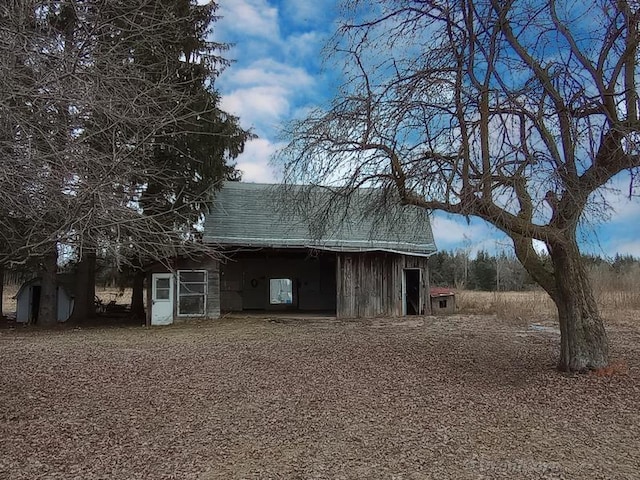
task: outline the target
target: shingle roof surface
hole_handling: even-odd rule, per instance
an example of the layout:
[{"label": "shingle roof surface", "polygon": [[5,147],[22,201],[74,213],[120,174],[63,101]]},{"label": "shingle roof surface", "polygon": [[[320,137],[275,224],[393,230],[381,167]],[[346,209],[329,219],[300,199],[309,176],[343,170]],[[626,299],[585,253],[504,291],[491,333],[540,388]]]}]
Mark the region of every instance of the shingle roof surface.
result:
[{"label": "shingle roof surface", "polygon": [[379,191],[371,189],[358,189],[347,198],[339,196],[321,187],[301,186],[285,188],[279,185],[231,182],[227,182],[216,195],[211,212],[206,217],[204,229],[204,241],[222,246],[290,248],[311,248],[347,251],[372,251],[377,250],[394,251],[416,255],[429,255],[436,250],[427,212],[420,208],[389,203],[389,208],[384,208],[385,200]]}]

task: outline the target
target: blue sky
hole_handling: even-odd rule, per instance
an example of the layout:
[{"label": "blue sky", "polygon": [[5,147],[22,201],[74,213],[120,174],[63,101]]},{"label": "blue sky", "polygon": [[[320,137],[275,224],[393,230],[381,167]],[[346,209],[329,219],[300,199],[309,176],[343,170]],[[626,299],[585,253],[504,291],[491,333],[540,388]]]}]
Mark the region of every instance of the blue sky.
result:
[{"label": "blue sky", "polygon": [[[308,109],[326,104],[333,97],[338,80],[339,66],[323,61],[322,51],[326,41],[334,32],[339,13],[337,0],[221,0],[219,13],[223,18],[214,25],[216,40],[235,44],[226,55],[236,62],[217,79],[216,88],[222,93],[222,105],[225,110],[239,116],[244,127],[250,128],[260,137],[248,144],[245,152],[238,160],[238,168],[243,171],[243,180],[249,182],[277,182],[281,179],[277,168],[270,164],[270,158],[283,144],[278,131],[284,123],[295,118],[302,118]],[[629,200],[624,194],[628,188],[624,178],[619,178],[605,194],[606,200],[613,208],[609,220],[582,227],[582,250],[602,255],[612,256],[616,253],[640,255],[640,199]],[[436,213],[433,219],[433,229],[436,243],[440,249],[471,248],[474,252],[479,249],[496,250],[508,250],[509,241],[499,232],[489,225],[479,220],[473,220],[468,224],[465,219]]]}]

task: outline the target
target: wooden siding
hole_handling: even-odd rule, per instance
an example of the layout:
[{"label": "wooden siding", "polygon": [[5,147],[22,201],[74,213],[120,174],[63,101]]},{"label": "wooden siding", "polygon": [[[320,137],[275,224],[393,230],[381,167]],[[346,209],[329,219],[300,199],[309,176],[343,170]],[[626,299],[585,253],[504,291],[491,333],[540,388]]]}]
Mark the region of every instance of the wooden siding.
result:
[{"label": "wooden siding", "polygon": [[427,263],[427,258],[380,252],[368,253],[338,253],[337,268],[337,318],[354,318],[384,316],[401,316],[403,312],[403,269],[421,269],[421,313],[426,314],[430,313],[428,268]]},{"label": "wooden siding", "polygon": [[422,270],[421,279],[421,288],[422,314],[427,315],[431,314],[430,294],[429,296],[430,286],[428,262],[428,257],[422,257],[408,256],[404,255],[404,264],[402,268],[416,268]]},{"label": "wooden siding", "polygon": [[[270,309],[292,309],[304,311],[319,310],[334,310],[338,318],[360,318],[386,316],[397,317],[403,315],[405,300],[403,296],[404,269],[419,269],[421,274],[419,314],[430,314],[429,281],[427,258],[384,252],[334,253],[319,254],[319,258],[310,257],[308,252],[294,252],[271,251],[266,256],[264,252],[239,254],[222,266],[216,260],[208,259],[174,261],[172,271],[183,270],[206,270],[208,274],[208,288],[206,318],[219,318],[221,310]],[[294,280],[294,301],[292,305],[284,306],[268,305],[268,278],[290,278]],[[148,269],[148,285],[150,285],[151,274],[167,272],[165,267],[156,265]],[[174,312],[174,321],[181,321],[190,317],[177,316],[177,285],[175,285]],[[147,288],[147,315],[150,316],[151,290]]]},{"label": "wooden siding", "polygon": [[437,296],[431,296],[431,310],[433,315],[444,314],[452,314],[456,312],[456,299],[455,295],[441,295]]}]

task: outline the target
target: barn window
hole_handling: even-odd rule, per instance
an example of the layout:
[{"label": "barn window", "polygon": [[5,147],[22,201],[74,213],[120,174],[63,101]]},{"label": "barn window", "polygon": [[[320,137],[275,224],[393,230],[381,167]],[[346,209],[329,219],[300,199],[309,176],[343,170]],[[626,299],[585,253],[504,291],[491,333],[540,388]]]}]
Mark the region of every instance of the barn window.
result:
[{"label": "barn window", "polygon": [[179,286],[178,297],[178,315],[187,316],[200,316],[205,315],[206,311],[207,285],[207,271],[178,271],[178,282]]},{"label": "barn window", "polygon": [[292,304],[293,294],[292,288],[293,282],[291,279],[283,278],[276,279],[270,279],[270,303],[273,305]]},{"label": "barn window", "polygon": [[447,308],[447,301],[446,299],[442,299],[440,300],[439,301],[439,308],[443,309]]}]

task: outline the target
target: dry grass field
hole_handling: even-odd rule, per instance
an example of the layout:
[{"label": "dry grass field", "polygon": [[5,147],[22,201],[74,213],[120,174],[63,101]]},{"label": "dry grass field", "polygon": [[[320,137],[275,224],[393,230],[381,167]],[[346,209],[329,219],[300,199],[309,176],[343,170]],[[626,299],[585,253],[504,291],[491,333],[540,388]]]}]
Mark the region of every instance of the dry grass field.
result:
[{"label": "dry grass field", "polygon": [[[556,321],[557,317],[556,308],[549,296],[541,290],[522,292],[496,292],[462,291],[457,292],[457,304],[459,313],[496,315],[500,320],[508,322],[519,322]],[[604,319],[606,323],[627,324],[636,324],[640,319],[640,290],[613,291],[604,289],[596,283],[595,293],[597,301]]]},{"label": "dry grass field", "polygon": [[608,325],[617,369],[602,375],[563,375],[554,370],[559,338],[551,319],[543,320],[546,329],[522,320],[502,320],[494,315],[461,315],[392,320],[384,319],[341,322],[325,318],[232,318],[164,328],[82,328],[54,330],[21,327],[0,330],[0,478],[13,480],[130,479],[533,479],[635,479],[640,471],[640,324],[636,311],[636,322]]}]

